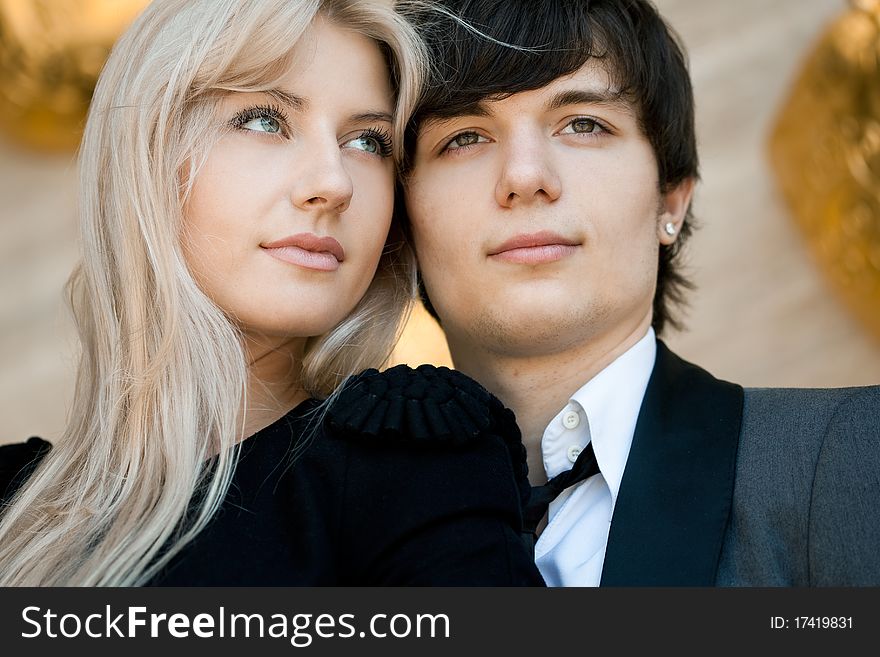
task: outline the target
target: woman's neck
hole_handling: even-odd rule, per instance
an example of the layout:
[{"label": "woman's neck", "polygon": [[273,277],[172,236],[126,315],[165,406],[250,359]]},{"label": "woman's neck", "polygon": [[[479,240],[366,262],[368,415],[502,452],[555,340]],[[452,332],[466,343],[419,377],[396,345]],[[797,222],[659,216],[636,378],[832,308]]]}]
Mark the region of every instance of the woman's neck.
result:
[{"label": "woman's neck", "polygon": [[278,338],[256,337],[248,335],[245,339],[245,351],[248,363],[247,403],[244,412],[244,429],[240,439],[247,438],[278,420],[309,396],[302,386],[302,361],[305,343],[305,338],[282,339]]}]

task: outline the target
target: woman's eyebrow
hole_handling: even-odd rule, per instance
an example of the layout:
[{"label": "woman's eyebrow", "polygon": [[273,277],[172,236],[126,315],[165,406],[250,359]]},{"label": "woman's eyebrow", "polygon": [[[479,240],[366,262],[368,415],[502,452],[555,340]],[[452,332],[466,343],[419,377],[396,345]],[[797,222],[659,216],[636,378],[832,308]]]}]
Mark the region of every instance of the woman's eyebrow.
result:
[{"label": "woman's eyebrow", "polygon": [[[285,105],[296,111],[303,111],[309,106],[308,99],[278,88],[273,88],[264,90],[260,92],[272,97],[276,101]],[[353,122],[393,122],[393,117],[390,112],[383,110],[370,110],[356,112],[349,116],[349,120]]]},{"label": "woman's eyebrow", "polygon": [[352,122],[386,122],[391,123],[393,120],[392,114],[385,111],[367,111],[355,113],[348,118]]},{"label": "woman's eyebrow", "polygon": [[304,98],[278,88],[263,90],[262,92],[279,102],[286,105],[292,109],[298,111],[305,109],[308,103]]}]

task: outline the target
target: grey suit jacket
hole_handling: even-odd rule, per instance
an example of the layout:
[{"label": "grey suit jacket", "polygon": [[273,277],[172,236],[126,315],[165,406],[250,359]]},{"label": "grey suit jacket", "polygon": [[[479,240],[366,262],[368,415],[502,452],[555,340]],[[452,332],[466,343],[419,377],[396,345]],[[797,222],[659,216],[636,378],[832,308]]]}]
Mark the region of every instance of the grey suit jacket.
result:
[{"label": "grey suit jacket", "polygon": [[880,585],[880,386],[826,390],[772,389],[746,389],[732,510],[716,580],[719,585],[828,586]]},{"label": "grey suit jacket", "polygon": [[833,389],[743,389],[678,358],[658,341],[657,361],[642,406],[613,517],[602,578],[602,586],[880,586],[880,386]]}]

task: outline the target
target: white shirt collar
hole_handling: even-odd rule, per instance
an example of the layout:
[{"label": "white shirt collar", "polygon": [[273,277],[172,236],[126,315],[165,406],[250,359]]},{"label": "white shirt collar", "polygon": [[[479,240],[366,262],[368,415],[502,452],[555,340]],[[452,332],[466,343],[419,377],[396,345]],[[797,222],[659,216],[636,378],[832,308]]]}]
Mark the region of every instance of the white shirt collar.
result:
[{"label": "white shirt collar", "polygon": [[[567,404],[546,428],[542,441],[542,453],[548,478],[572,467],[571,450],[584,447],[588,442],[592,442],[601,473],[611,492],[612,508],[616,501],[640,409],[656,357],[656,342],[653,328],[649,328],[645,336],[574,393]],[[576,431],[566,430],[563,423],[565,416],[575,411],[582,421]]]}]

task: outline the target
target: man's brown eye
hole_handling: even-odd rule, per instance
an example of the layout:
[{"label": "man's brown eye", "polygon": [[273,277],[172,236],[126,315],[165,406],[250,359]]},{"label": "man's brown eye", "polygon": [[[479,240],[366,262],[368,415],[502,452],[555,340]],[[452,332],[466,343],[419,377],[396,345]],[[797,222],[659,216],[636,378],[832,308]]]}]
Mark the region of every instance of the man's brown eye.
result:
[{"label": "man's brown eye", "polygon": [[453,144],[458,147],[471,145],[477,143],[479,138],[475,133],[464,133],[457,136],[453,139]]},{"label": "man's brown eye", "polygon": [[597,129],[598,125],[595,121],[588,119],[579,119],[572,122],[572,128],[575,133],[589,133],[593,132]]}]

